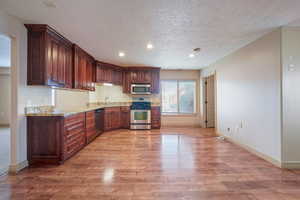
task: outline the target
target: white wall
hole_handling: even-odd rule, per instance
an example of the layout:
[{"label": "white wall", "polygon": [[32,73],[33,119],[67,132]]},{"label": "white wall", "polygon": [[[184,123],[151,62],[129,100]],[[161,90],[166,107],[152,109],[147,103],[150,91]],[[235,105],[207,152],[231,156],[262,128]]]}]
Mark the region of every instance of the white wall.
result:
[{"label": "white wall", "polygon": [[299,133],[300,129],[300,125],[299,121],[300,117],[300,91],[299,87],[300,83],[300,27],[284,27],[282,30],[282,47],[283,87],[283,131],[282,135],[283,153],[283,160],[284,164],[290,166],[288,167],[293,167],[293,165],[297,165],[299,168],[300,162],[300,154],[299,147],[300,135]]},{"label": "white wall", "polygon": [[56,94],[56,98],[55,103],[56,108],[66,110],[74,109],[75,108],[82,107],[86,106],[89,101],[89,92],[87,91],[81,91],[67,90],[57,89],[55,90]]},{"label": "white wall", "polygon": [[[281,30],[280,29],[268,34],[254,42],[215,63],[209,68],[203,70],[201,74],[206,75],[216,70],[217,94],[217,129],[218,133],[225,135],[237,142],[250,148],[272,160],[279,162],[281,161]],[[226,130],[230,127],[230,131]]]},{"label": "white wall", "polygon": [[199,88],[200,83],[199,74],[199,70],[162,70],[160,76],[161,80],[195,80],[196,82],[196,113],[192,115],[163,115],[161,121],[162,119],[162,126],[167,127],[200,127],[201,123],[200,112],[199,113],[200,103],[199,95],[200,93],[200,86]]},{"label": "white wall", "polygon": [[0,72],[0,96],[1,94],[0,103],[0,125],[9,125],[10,121],[10,74],[1,74]]},{"label": "white wall", "polygon": [[24,110],[29,99],[33,105],[42,103],[45,104],[51,104],[51,88],[35,87],[28,87],[26,83],[27,81],[27,31],[22,22],[18,20],[18,19],[8,15],[0,10],[0,32],[12,38],[12,42],[11,49],[12,47],[11,79],[11,89],[12,87],[11,96],[11,144],[12,148],[11,155],[11,170],[15,171],[20,167],[26,165],[27,155],[26,121]]}]

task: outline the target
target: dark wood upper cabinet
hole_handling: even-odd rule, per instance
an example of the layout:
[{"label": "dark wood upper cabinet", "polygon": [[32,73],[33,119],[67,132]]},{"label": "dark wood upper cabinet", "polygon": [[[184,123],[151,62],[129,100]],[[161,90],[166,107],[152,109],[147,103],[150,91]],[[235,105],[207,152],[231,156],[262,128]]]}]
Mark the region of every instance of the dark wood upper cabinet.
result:
[{"label": "dark wood upper cabinet", "polygon": [[122,73],[123,71],[121,67],[114,65],[97,61],[96,68],[96,82],[99,83],[111,83],[117,85],[122,85],[123,81],[122,82],[123,78]]},{"label": "dark wood upper cabinet", "polygon": [[27,24],[25,25],[28,30],[28,57],[27,80],[27,85],[40,85],[61,87],[70,88],[72,87],[72,43],[50,27],[46,25],[36,24]]},{"label": "dark wood upper cabinet", "polygon": [[94,58],[74,43],[73,48],[73,64],[74,66],[73,71],[74,69],[73,76],[73,88],[76,89],[87,90],[94,91],[95,89],[94,83],[95,63]]},{"label": "dark wood upper cabinet", "polygon": [[126,93],[130,93],[131,91],[131,84],[134,84],[139,83],[143,84],[148,83],[146,84],[151,84],[151,93],[156,94],[160,93],[160,68],[150,67],[129,67],[125,69],[124,68],[123,77],[123,92]]},{"label": "dark wood upper cabinet", "polygon": [[95,59],[85,51],[65,38],[53,29],[47,25],[37,24],[26,24],[28,31],[28,58],[27,81],[28,85],[36,85],[53,86],[65,88],[70,88],[93,91],[95,90],[95,82],[100,83],[110,83],[123,86],[123,93],[130,93],[131,84],[136,83],[144,83],[151,84],[151,90],[154,94],[160,92],[160,80],[159,76],[160,72],[160,68],[148,67],[123,67],[93,60]]}]

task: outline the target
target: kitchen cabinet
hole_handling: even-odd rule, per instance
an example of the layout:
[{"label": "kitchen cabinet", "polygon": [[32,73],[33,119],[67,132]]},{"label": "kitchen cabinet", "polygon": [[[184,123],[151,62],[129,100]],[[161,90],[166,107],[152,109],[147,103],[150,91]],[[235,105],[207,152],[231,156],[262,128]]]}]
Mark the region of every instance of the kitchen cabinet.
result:
[{"label": "kitchen cabinet", "polygon": [[96,65],[96,82],[99,83],[111,83],[117,85],[122,85],[122,78],[123,80],[122,74],[123,72],[121,67],[114,65],[106,63],[100,62],[98,61]]},{"label": "kitchen cabinet", "polygon": [[[94,110],[63,117],[65,116],[27,116],[27,145],[28,160],[30,165],[39,164],[60,164],[74,155],[92,141],[101,133],[97,132],[96,123],[96,115]],[[103,120],[103,124],[101,126],[101,131],[104,123],[104,131],[116,130],[120,128],[129,129],[130,127],[130,106],[122,106],[120,107],[112,107],[104,108],[104,114],[98,119]],[[161,124],[161,111],[159,106],[155,106],[151,108],[151,118],[152,128],[155,129],[160,128]]]},{"label": "kitchen cabinet", "polygon": [[94,110],[92,111],[86,112],[86,137],[87,143],[89,143],[95,139],[98,135],[98,133],[96,129],[95,112]]},{"label": "kitchen cabinet", "polygon": [[73,68],[72,63],[72,43],[50,27],[46,25],[36,24],[25,24],[28,31],[28,35],[27,76],[27,84],[32,85],[53,86],[65,88],[72,88],[72,72]]},{"label": "kitchen cabinet", "polygon": [[155,129],[159,129],[161,126],[161,108],[158,106],[155,106],[151,107],[151,128]]},{"label": "kitchen cabinet", "polygon": [[73,78],[73,88],[76,89],[86,90],[93,91],[95,90],[94,82],[95,64],[94,58],[74,43],[73,48],[73,66],[74,64],[73,71],[74,69]]},{"label": "kitchen cabinet", "polygon": [[127,71],[129,70],[124,70],[123,73],[123,85],[122,83],[123,87],[123,93],[125,93],[130,94],[131,92],[131,74]]},{"label": "kitchen cabinet", "polygon": [[120,128],[127,129],[131,128],[130,127],[130,107],[128,106],[122,106],[121,108],[120,106],[121,114],[121,121]]},{"label": "kitchen cabinet", "polygon": [[85,119],[85,113],[81,113],[73,115],[67,117],[59,116],[31,116],[27,117],[27,130],[28,160],[30,165],[39,163],[52,164],[60,164],[83,148],[86,144]]},{"label": "kitchen cabinet", "polygon": [[124,70],[123,75],[123,92],[126,93],[131,93],[131,84],[138,83],[146,84],[151,84],[151,91],[154,95],[160,93],[160,68],[148,67],[129,67]]},{"label": "kitchen cabinet", "polygon": [[131,83],[146,83],[150,84],[151,82],[151,71],[149,70],[144,70],[137,68],[135,69],[129,70],[130,75]]},{"label": "kitchen cabinet", "polygon": [[104,111],[104,130],[107,131],[116,129],[120,128],[121,124],[121,116],[120,107],[112,107],[108,108],[105,108]]}]

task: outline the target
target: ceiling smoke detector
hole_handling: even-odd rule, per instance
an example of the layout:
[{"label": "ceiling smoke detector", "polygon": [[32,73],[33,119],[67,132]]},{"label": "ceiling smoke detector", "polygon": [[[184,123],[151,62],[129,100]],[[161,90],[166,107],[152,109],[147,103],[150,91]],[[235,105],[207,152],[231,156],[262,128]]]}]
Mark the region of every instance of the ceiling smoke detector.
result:
[{"label": "ceiling smoke detector", "polygon": [[56,4],[52,1],[50,0],[46,0],[44,1],[43,2],[43,3],[46,7],[51,8],[56,8]]}]

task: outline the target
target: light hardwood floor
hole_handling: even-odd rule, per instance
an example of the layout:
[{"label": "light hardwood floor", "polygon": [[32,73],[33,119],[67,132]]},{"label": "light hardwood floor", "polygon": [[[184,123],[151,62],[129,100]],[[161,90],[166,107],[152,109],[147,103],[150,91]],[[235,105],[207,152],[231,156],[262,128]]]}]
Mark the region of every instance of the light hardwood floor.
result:
[{"label": "light hardwood floor", "polygon": [[87,199],[110,200],[206,200],[300,200],[300,172],[280,169],[238,147],[226,141],[216,140],[213,129],[187,128],[171,128],[159,130],[143,131],[119,130],[105,133],[98,138],[63,165],[59,166],[38,167],[26,169],[15,176],[10,175],[0,178],[0,199],[35,199],[39,200],[58,199],[82,200]]}]

